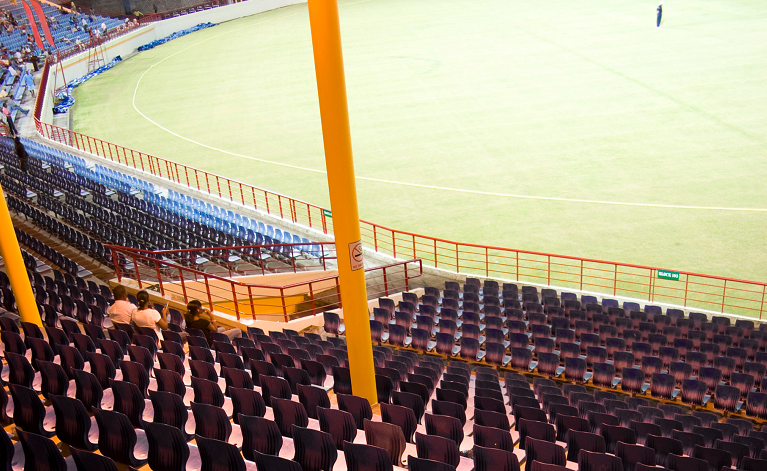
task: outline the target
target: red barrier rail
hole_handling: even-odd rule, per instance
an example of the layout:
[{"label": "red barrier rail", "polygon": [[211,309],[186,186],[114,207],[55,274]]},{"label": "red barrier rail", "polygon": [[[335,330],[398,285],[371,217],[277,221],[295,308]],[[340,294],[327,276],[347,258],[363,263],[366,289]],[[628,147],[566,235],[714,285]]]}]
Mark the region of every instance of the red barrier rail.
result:
[{"label": "red barrier rail", "polygon": [[[687,272],[678,272],[678,280],[659,279],[659,268],[646,266],[456,242],[397,230],[360,220],[363,241],[368,248],[399,259],[421,259],[435,268],[468,275],[542,284],[612,296],[619,296],[698,309],[763,318],[767,283]],[[174,162],[150,155],[43,122],[36,118],[37,131],[43,137],[89,153],[243,205],[329,234],[333,234],[331,213],[318,206]],[[45,90],[46,83],[41,82],[40,90]]]},{"label": "red barrier rail", "polygon": [[[195,268],[209,273],[231,278],[237,276],[260,275],[317,270],[328,270],[330,261],[336,260],[335,244],[331,242],[300,244],[250,245],[162,250],[127,249],[124,251],[162,260],[169,264]],[[118,278],[126,265],[131,264],[137,279],[140,279],[139,266],[136,260],[124,257],[119,260],[113,260]]]},{"label": "red barrier rail", "polygon": [[672,272],[677,279],[661,279],[658,273],[670,271],[655,267],[504,248],[462,243],[404,232],[361,221],[363,242],[377,251],[398,258],[419,258],[428,266],[471,276],[506,279],[555,286],[563,288],[597,293],[608,296],[621,296],[656,302],[762,318],[764,312],[767,283],[687,272]]},{"label": "red barrier rail", "polygon": [[[213,251],[226,249],[227,253],[238,252],[244,247],[222,247],[210,249],[196,249],[184,251],[149,251],[109,245],[118,281],[132,280],[141,289],[152,289],[187,304],[191,299],[198,299],[207,304],[211,310],[236,316],[238,320],[244,315],[254,319],[287,321],[343,306],[338,275],[322,276],[312,279],[284,285],[276,282],[270,286],[268,277],[258,276],[251,281],[246,277],[231,278],[199,269],[194,263],[189,266],[167,256],[183,252],[193,254],[202,251]],[[365,270],[368,295],[372,298],[410,289],[410,280],[421,276],[423,272],[421,260],[408,260]],[[266,249],[270,252],[278,252],[282,246],[251,246],[259,250]],[[295,274],[303,271],[294,269]]]},{"label": "red barrier rail", "polygon": [[326,234],[332,233],[332,220],[321,207],[211,173],[114,144],[73,131],[36,120],[36,129],[43,137],[89,153],[169,180],[242,205],[299,224],[321,231]]}]

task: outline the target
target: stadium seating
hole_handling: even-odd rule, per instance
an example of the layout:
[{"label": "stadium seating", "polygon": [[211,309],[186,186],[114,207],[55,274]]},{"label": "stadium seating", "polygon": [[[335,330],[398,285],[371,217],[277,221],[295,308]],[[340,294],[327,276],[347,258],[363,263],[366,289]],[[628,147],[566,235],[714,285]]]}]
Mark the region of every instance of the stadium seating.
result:
[{"label": "stadium seating", "polygon": [[[82,42],[88,42],[90,33],[82,27],[82,20],[86,19],[86,29],[99,28],[103,21],[107,27],[107,33],[117,30],[125,21],[115,18],[111,18],[98,15],[89,16],[81,13],[77,14],[64,12],[49,4],[41,3],[45,15],[53,20],[50,30],[54,40],[61,45],[59,50],[67,52],[78,38]],[[2,10],[11,11],[19,25],[11,34],[4,30],[0,35],[0,41],[11,51],[19,50],[27,46],[40,53],[34,43],[30,44],[20,27],[29,23],[23,7],[20,2],[16,3],[9,0],[2,0],[0,4]],[[71,29],[70,17],[74,17],[77,21],[78,30],[73,33]]]},{"label": "stadium seating", "polygon": [[[24,143],[30,155],[27,172],[22,171],[14,154],[12,140],[3,137],[0,141],[0,162],[3,166],[0,182],[9,193],[8,202],[10,208],[22,214],[38,226],[69,243],[102,264],[112,264],[112,257],[103,244],[111,244],[134,248],[162,250],[209,247],[260,245],[277,245],[257,253],[252,249],[231,250],[226,258],[221,250],[199,252],[193,260],[178,260],[183,264],[200,267],[219,264],[228,267],[233,263],[242,262],[275,270],[285,267],[302,267],[296,260],[313,259],[327,255],[319,245],[274,227],[169,190],[156,189],[151,183],[96,165],[88,166],[85,160],[28,140]],[[128,261],[123,260],[122,269],[130,268]],[[71,271],[75,268],[69,264],[64,269]]]},{"label": "stadium seating", "polygon": [[[27,446],[30,430],[38,434],[32,439],[48,459],[80,462],[109,459],[126,466],[175,464],[197,466],[214,455],[234,466],[254,466],[250,460],[292,459],[306,467],[325,462],[321,470],[360,465],[362,458],[389,469],[407,465],[411,455],[413,467],[442,465],[452,469],[484,469],[491,464],[515,471],[528,461],[575,470],[579,466],[601,466],[603,462],[626,469],[644,469],[657,463],[669,466],[695,459],[716,465],[751,466],[765,458],[764,437],[749,420],[717,419],[703,427],[703,414],[691,415],[676,407],[662,409],[623,394],[535,377],[532,385],[523,374],[459,360],[422,355],[381,346],[376,357],[377,376],[388,378],[398,362],[403,370],[391,400],[382,399],[381,415],[373,415],[368,400],[347,394],[347,386],[330,379],[322,385],[334,388],[338,405],[331,404],[322,386],[298,384],[298,396],[291,391],[292,372],[329,355],[337,360],[337,379],[348,377],[348,357],[342,337],[333,342],[287,330],[266,332],[253,327],[238,345],[252,345],[274,368],[258,374],[260,387],[248,383],[242,388],[223,388],[202,369],[192,367],[192,383],[159,381],[171,363],[117,361],[86,349],[80,352],[87,361],[75,367],[76,374],[66,389],[67,373],[59,365],[28,358],[9,342],[13,327],[2,325],[5,354],[11,368],[6,378],[15,402],[8,419],[26,427],[19,435],[21,448],[5,440],[4,449],[20,450],[25,461],[41,459]],[[207,351],[207,360],[190,360],[180,348],[175,349],[180,367],[188,370],[191,362],[202,361],[211,366],[214,378],[230,369],[216,358],[216,352],[197,346],[193,356]],[[42,441],[54,436],[78,449],[65,459]],[[246,360],[237,353],[229,354],[242,360],[233,368],[248,377],[257,360]],[[87,409],[99,404],[110,409],[96,413],[95,420],[83,422],[75,417],[88,417]],[[53,392],[49,371],[61,371],[65,382]],[[636,414],[630,428],[622,426],[618,411]],[[295,368],[285,366],[284,359],[296,354],[302,352]],[[35,338],[33,331],[25,331],[27,340],[47,346],[49,340]],[[103,365],[112,379],[99,386]],[[46,392],[53,405],[47,407],[37,395]],[[34,381],[36,365],[42,368],[43,382]],[[195,385],[201,381],[213,394],[202,394]],[[49,328],[48,338],[67,339],[63,332],[57,336]],[[18,464],[20,456],[10,453],[6,459]],[[284,348],[288,343],[319,348]],[[227,419],[235,410],[237,415],[234,425]],[[139,392],[149,385],[148,398]],[[150,366],[157,381],[146,382],[152,373]],[[59,394],[71,389],[70,398]],[[664,419],[665,410],[676,414]],[[97,450],[106,458],[91,454]]]},{"label": "stadium seating", "polygon": [[[24,429],[18,437],[24,459],[66,462],[47,436],[105,456],[78,451],[71,458],[84,469],[95,460],[112,460],[131,466],[221,462],[234,466],[311,467],[322,461],[325,470],[343,464],[357,470],[363,461],[386,468],[403,465],[408,456],[417,456],[413,468],[479,470],[500,466],[513,471],[530,460],[532,469],[604,468],[646,469],[657,464],[674,469],[680,463],[745,467],[766,459],[764,431],[756,431],[767,417],[767,325],[728,318],[645,305],[545,289],[468,278],[464,284],[446,282],[444,288],[426,287],[422,296],[403,292],[401,302],[381,297],[370,318],[380,417],[364,398],[354,396],[341,316],[332,311],[325,313],[324,336],[249,328],[247,337],[231,344],[224,335],[208,346],[204,337],[190,337],[186,349],[177,333],[183,330],[180,312],[171,313],[171,327],[159,344],[152,332],[133,332],[110,327],[103,317],[112,296],[102,285],[85,281],[81,267],[26,232],[16,230],[21,243],[56,267],[48,277],[38,271],[46,264],[28,253],[25,259],[45,330],[0,316],[6,372],[13,408],[0,392],[1,418]],[[225,209],[27,140],[29,172],[21,172],[8,139],[0,140],[1,179],[11,209],[101,263],[110,262],[104,243],[156,250],[255,244],[298,244],[288,252],[264,248],[274,260],[325,256],[318,244]],[[7,276],[0,275],[3,310],[13,313],[16,309]],[[188,263],[201,265],[231,262],[211,249]],[[16,443],[4,440],[6,461],[19,464]],[[240,250],[229,255],[256,264],[254,255]],[[82,421],[88,411],[96,413],[89,426]]]}]

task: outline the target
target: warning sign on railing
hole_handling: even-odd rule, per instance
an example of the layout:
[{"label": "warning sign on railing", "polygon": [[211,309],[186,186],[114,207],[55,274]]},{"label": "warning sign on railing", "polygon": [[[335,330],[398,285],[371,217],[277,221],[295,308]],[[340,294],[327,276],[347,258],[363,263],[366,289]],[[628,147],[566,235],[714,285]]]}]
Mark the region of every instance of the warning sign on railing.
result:
[{"label": "warning sign on railing", "polygon": [[361,241],[357,241],[349,244],[349,249],[351,270],[353,271],[358,270],[364,268],[362,246]]}]

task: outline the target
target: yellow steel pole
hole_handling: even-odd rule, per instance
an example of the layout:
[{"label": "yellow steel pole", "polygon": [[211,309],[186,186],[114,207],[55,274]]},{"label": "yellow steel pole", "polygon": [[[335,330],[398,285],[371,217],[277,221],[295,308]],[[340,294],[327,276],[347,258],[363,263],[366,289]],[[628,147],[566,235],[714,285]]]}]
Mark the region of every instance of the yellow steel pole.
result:
[{"label": "yellow steel pole", "polygon": [[361,239],[346,90],[337,0],[308,0],[309,12],[325,154],[334,230],[341,292],[353,391],[355,395],[367,398],[371,404],[378,403],[377,399],[364,270],[362,263]]},{"label": "yellow steel pole", "polygon": [[42,322],[21,253],[3,191],[0,185],[0,254],[3,258],[7,273],[22,321],[36,324],[42,328]]}]

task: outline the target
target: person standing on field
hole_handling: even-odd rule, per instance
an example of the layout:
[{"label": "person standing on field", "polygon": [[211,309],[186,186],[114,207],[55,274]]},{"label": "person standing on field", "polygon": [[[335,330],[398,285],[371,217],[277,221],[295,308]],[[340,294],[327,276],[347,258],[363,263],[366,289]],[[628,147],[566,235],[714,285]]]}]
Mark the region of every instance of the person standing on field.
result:
[{"label": "person standing on field", "polygon": [[661,1],[656,10],[657,12],[657,21],[656,26],[660,28],[663,11],[663,1]]}]

